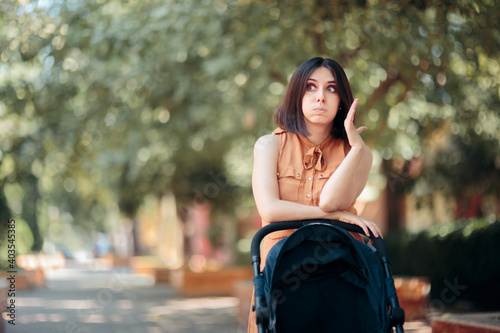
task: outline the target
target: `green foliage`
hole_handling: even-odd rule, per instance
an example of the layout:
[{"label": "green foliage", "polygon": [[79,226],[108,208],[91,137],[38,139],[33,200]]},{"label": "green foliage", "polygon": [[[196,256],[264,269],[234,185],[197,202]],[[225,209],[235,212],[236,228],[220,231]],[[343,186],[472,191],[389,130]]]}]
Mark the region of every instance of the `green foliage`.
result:
[{"label": "green foliage", "polygon": [[[16,226],[12,229],[16,232],[14,234],[10,233],[9,235],[15,235],[15,238],[10,238],[10,244],[7,240],[7,228],[1,230],[6,230],[1,235],[5,238],[3,242],[0,242],[0,269],[7,270],[9,266],[9,259],[13,260],[9,256],[9,249],[12,250],[12,246],[11,248],[7,247],[10,245],[15,245],[15,249],[16,255],[14,258],[18,255],[28,254],[31,253],[34,243],[34,238],[31,233],[30,227],[26,221],[19,218],[12,224]],[[1,225],[7,226],[7,220]]]},{"label": "green foliage", "polygon": [[[7,226],[8,222],[12,217],[4,192],[2,186],[2,189],[0,189],[0,234],[3,235],[7,235]],[[1,246],[5,243],[6,239],[6,238],[1,241],[0,242],[0,246]],[[1,265],[0,263],[0,269],[2,266]]]},{"label": "green foliage", "polygon": [[[499,310],[497,296],[500,292],[498,284],[500,277],[500,259],[497,254],[497,240],[500,235],[500,221],[492,223],[485,220],[474,220],[465,222],[457,222],[441,226],[437,226],[419,234],[395,233],[387,235],[385,239],[391,259],[394,275],[423,276],[428,277],[431,283],[431,298],[445,305],[452,305],[455,301],[464,300],[472,302],[478,309],[487,310]],[[454,290],[450,290],[450,284],[458,287]]]},{"label": "green foliage", "polygon": [[[250,169],[238,164],[251,163],[252,144],[257,137],[272,130],[272,111],[279,102],[289,76],[298,64],[310,57],[320,55],[337,59],[346,69],[356,96],[360,99],[357,123],[367,125],[366,141],[387,160],[424,158],[428,173],[415,182],[431,191],[437,186],[456,192],[456,177],[462,180],[460,187],[486,188],[489,177],[462,177],[463,173],[449,173],[442,161],[457,161],[452,167],[469,167],[469,152],[480,146],[484,159],[474,160],[474,171],[488,166],[488,175],[498,175],[499,128],[500,31],[492,22],[497,22],[500,11],[491,1],[430,2],[362,1],[289,1],[285,2],[204,0],[170,1],[33,1],[2,1],[0,8],[0,178],[1,184],[32,184],[12,214],[23,216],[31,227],[37,250],[41,243],[40,236],[51,222],[50,209],[70,214],[73,222],[87,228],[101,226],[106,211],[117,201],[124,214],[133,216],[147,194],[159,195],[167,190],[174,191],[181,206],[188,205],[215,183],[220,191],[203,195],[216,208],[230,213],[245,197],[252,196],[249,187]],[[492,188],[499,183],[495,176]],[[451,134],[449,145],[445,134]],[[387,170],[397,176],[398,170]]]}]

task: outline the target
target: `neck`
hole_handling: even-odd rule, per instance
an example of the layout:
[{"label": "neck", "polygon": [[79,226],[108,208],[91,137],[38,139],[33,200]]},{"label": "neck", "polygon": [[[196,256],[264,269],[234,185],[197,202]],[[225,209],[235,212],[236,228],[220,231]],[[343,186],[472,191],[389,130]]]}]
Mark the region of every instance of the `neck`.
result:
[{"label": "neck", "polygon": [[316,145],[316,146],[320,144],[325,140],[331,135],[331,128],[323,127],[316,127],[308,126],[308,130],[310,134],[311,135],[307,138],[312,144]]}]

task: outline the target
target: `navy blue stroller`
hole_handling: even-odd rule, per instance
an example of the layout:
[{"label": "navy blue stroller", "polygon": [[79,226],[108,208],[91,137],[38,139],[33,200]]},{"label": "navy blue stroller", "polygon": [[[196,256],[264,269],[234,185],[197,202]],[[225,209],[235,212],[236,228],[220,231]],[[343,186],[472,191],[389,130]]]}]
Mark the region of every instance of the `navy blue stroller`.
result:
[{"label": "navy blue stroller", "polygon": [[[255,304],[253,309],[256,313],[259,333],[270,332],[288,333],[301,332],[344,332],[348,333],[363,332],[393,332],[394,326],[397,333],[403,333],[404,311],[400,308],[395,288],[386,247],[383,239],[370,236],[374,246],[355,240],[347,231],[364,234],[362,229],[355,225],[333,220],[306,220],[304,221],[278,222],[267,225],[258,231],[252,240],[251,249],[252,264],[254,270]],[[266,235],[275,231],[287,229],[298,229],[288,237],[275,244],[268,254],[264,271],[260,273],[260,243]]]}]

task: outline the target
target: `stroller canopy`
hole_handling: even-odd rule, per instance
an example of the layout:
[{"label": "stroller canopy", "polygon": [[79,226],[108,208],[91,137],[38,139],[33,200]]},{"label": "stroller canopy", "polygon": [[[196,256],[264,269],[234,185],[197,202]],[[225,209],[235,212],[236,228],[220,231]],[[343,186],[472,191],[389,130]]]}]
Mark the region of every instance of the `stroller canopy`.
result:
[{"label": "stroller canopy", "polygon": [[269,327],[271,331],[285,332],[390,332],[389,309],[387,299],[387,282],[390,290],[393,285],[393,278],[386,278],[380,261],[372,247],[354,239],[348,232],[338,227],[326,224],[310,224],[299,229],[291,235],[277,243],[268,254],[265,267],[262,273],[262,279],[256,283],[256,289],[263,288],[270,311]]}]

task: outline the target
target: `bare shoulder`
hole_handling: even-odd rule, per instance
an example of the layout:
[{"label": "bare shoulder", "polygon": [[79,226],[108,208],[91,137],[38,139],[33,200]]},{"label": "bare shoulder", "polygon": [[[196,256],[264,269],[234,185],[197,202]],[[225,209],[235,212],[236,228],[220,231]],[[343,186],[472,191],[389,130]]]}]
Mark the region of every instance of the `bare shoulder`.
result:
[{"label": "bare shoulder", "polygon": [[278,142],[276,137],[272,134],[268,134],[259,138],[256,142],[254,148],[255,152],[263,151],[276,150],[278,146]]}]

